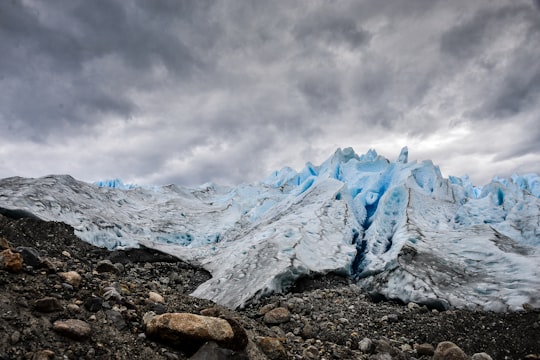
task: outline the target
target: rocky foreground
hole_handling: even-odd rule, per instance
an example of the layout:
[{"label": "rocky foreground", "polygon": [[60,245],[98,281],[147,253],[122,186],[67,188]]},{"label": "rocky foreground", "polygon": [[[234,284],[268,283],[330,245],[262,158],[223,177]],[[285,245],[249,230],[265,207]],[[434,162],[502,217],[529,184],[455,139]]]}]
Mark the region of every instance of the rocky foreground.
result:
[{"label": "rocky foreground", "polygon": [[540,359],[540,310],[525,305],[523,311],[503,314],[452,309],[442,312],[413,304],[375,303],[360,288],[341,277],[329,276],[301,281],[289,294],[279,294],[253,301],[244,309],[236,311],[187,295],[210,277],[205,271],[188,265],[171,256],[147,249],[110,252],[80,241],[73,233],[73,229],[65,224],[17,217],[21,214],[10,214],[10,218],[0,215],[0,359],[314,359]]}]

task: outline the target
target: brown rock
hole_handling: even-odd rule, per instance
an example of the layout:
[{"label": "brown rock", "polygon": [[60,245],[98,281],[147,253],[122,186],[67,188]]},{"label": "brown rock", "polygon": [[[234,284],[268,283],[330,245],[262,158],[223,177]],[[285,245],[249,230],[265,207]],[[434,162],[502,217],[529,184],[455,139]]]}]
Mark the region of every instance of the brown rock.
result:
[{"label": "brown rock", "polygon": [[165,302],[164,298],[160,294],[151,291],[148,296],[150,301],[155,303],[159,303],[164,304]]},{"label": "brown rock", "polygon": [[64,336],[77,340],[82,340],[89,337],[92,331],[90,325],[85,322],[81,320],[75,319],[70,319],[62,321],[60,320],[54,322],[53,326],[53,330]]},{"label": "brown rock", "polygon": [[262,337],[258,339],[258,343],[259,347],[269,359],[274,360],[286,359],[287,355],[286,351],[279,339],[271,337]]},{"label": "brown rock", "polygon": [[417,354],[421,356],[433,356],[435,349],[433,346],[433,345],[426,343],[422,344],[415,344],[414,346],[414,350],[416,350]]},{"label": "brown rock", "polygon": [[46,313],[50,312],[59,311],[63,309],[61,304],[59,300],[57,298],[51,297],[44,297],[46,298],[39,299],[35,301],[34,306],[37,311]]},{"label": "brown rock", "polygon": [[432,360],[469,360],[469,357],[455,344],[449,341],[445,341],[438,344],[437,349],[436,347]]},{"label": "brown rock", "polygon": [[0,252],[0,269],[4,269],[10,272],[17,273],[22,271],[23,267],[23,259],[21,253],[16,253],[10,250],[11,249],[7,249]]},{"label": "brown rock", "polygon": [[8,241],[5,237],[0,237],[0,250],[11,249],[11,247]]},{"label": "brown rock", "polygon": [[235,334],[230,324],[225,320],[220,318],[210,317],[187,313],[164,313],[166,314],[156,315],[149,320],[146,327],[146,334],[150,337],[168,342],[172,345],[189,346],[185,351],[196,351],[204,342],[211,341],[215,341],[219,344],[228,345],[234,338]]},{"label": "brown rock", "polygon": [[81,280],[82,279],[80,274],[75,271],[70,271],[66,272],[61,272],[57,274],[67,283],[72,285],[77,288],[80,286]]},{"label": "brown rock", "polygon": [[224,344],[225,347],[235,350],[239,351],[245,349],[248,344],[248,336],[244,328],[243,328],[238,320],[228,317],[221,317],[228,322],[231,327],[233,331],[234,335],[233,339]]},{"label": "brown rock", "polygon": [[34,353],[31,358],[33,360],[47,360],[52,359],[55,357],[55,353],[52,351],[48,349],[44,350],[42,350]]},{"label": "brown rock", "polygon": [[289,321],[291,317],[290,313],[287,309],[282,307],[278,307],[267,312],[264,316],[264,322],[267,324],[279,324],[284,323]]}]

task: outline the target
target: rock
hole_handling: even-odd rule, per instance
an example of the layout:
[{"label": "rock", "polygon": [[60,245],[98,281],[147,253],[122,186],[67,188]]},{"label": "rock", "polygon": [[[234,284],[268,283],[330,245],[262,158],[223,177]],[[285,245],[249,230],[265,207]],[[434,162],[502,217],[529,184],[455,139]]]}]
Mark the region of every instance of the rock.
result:
[{"label": "rock", "polygon": [[204,343],[208,341],[214,341],[221,345],[229,345],[234,338],[235,334],[229,322],[221,318],[209,317],[188,313],[166,313],[161,315],[156,315],[149,320],[146,326],[146,334],[150,337],[158,339],[170,344],[181,346],[184,351],[190,352],[194,352]]},{"label": "rock", "polygon": [[62,255],[68,258],[71,258],[71,254],[67,251],[63,250],[65,251],[62,251]]},{"label": "rock", "polygon": [[4,237],[0,237],[0,250],[11,249],[11,247],[8,240]]},{"label": "rock", "polygon": [[87,310],[91,312],[95,312],[99,311],[102,307],[103,303],[103,299],[99,297],[95,296],[92,296],[87,298],[84,302],[84,306]]},{"label": "rock", "polygon": [[270,337],[259,337],[258,340],[258,346],[268,358],[272,360],[276,360],[287,359],[287,353],[280,340],[276,338]]},{"label": "rock", "polygon": [[53,330],[64,336],[77,340],[82,340],[89,337],[92,331],[90,325],[82,320],[74,319],[70,319],[66,320],[58,320],[53,323]]},{"label": "rock", "polygon": [[150,301],[155,303],[159,303],[164,304],[165,302],[164,297],[159,294],[155,292],[151,291],[148,296]]},{"label": "rock", "polygon": [[314,346],[311,345],[309,346],[303,350],[302,355],[304,359],[313,360],[318,360],[320,357],[319,350]]},{"label": "rock", "polygon": [[204,316],[219,317],[221,313],[218,307],[211,307],[209,308],[201,309],[200,314]]},{"label": "rock", "polygon": [[109,260],[102,260],[98,262],[96,267],[96,271],[100,273],[117,273],[119,272],[117,267],[115,267],[113,263]]},{"label": "rock", "polygon": [[46,350],[37,351],[32,355],[31,360],[47,360],[52,359],[55,357],[55,353],[51,350],[46,349]]},{"label": "rock", "polygon": [[475,353],[471,358],[471,360],[493,360],[491,356],[484,352],[480,353]]},{"label": "rock", "polygon": [[433,356],[435,349],[432,344],[424,343],[422,344],[416,344],[414,345],[414,349],[418,355],[423,356]]},{"label": "rock", "polygon": [[15,247],[15,251],[21,254],[23,258],[23,263],[26,265],[32,266],[32,267],[36,268],[41,264],[41,260],[40,256],[39,251],[34,248],[30,247],[26,247],[20,246],[16,248]]},{"label": "rock", "polygon": [[55,353],[52,351],[47,349],[45,350],[37,351],[32,355],[31,360],[47,360],[52,359],[55,357]]},{"label": "rock", "polygon": [[59,311],[63,309],[63,308],[60,302],[57,298],[51,297],[44,297],[46,298],[39,299],[34,302],[34,307],[37,311],[46,313],[50,312]]},{"label": "rock", "polygon": [[77,288],[80,286],[82,278],[81,278],[80,274],[75,271],[70,271],[66,272],[61,272],[57,274],[64,280],[64,281],[73,286]]},{"label": "rock", "polygon": [[105,313],[108,320],[113,323],[118,330],[122,330],[126,328],[128,326],[127,325],[121,313],[115,310],[106,310]]},{"label": "rock", "polygon": [[413,302],[409,302],[407,305],[407,308],[410,310],[419,310],[421,308],[418,304]]},{"label": "rock", "polygon": [[276,308],[277,307],[276,304],[272,303],[271,303],[264,306],[259,309],[259,313],[260,315],[264,315],[268,312]]},{"label": "rock", "polygon": [[445,341],[438,344],[437,348],[435,350],[432,360],[468,360],[469,358],[457,345],[449,341]]},{"label": "rock", "polygon": [[81,309],[80,308],[77,304],[68,304],[66,307],[68,311],[75,313],[80,313]]},{"label": "rock", "polygon": [[232,329],[234,334],[233,339],[224,344],[225,347],[235,350],[241,350],[245,349],[249,341],[248,336],[245,330],[241,325],[240,322],[235,319],[228,317],[221,317],[228,322]]},{"label": "rock", "polygon": [[364,353],[370,353],[373,351],[374,347],[372,340],[366,337],[361,340],[358,345],[359,349]]},{"label": "rock", "polygon": [[241,360],[248,360],[247,355],[243,354],[238,354],[233,351],[232,350],[220,347],[217,343],[211,341],[204,344],[193,356],[188,359],[193,360],[226,360],[230,359]]},{"label": "rock", "polygon": [[121,301],[123,297],[117,289],[116,287],[112,286],[108,286],[103,289],[103,293],[102,295],[105,300],[110,300]]},{"label": "rock", "polygon": [[284,323],[290,321],[291,315],[289,311],[285,308],[281,307],[278,307],[274,309],[267,312],[264,316],[264,322],[267,324],[279,324]]},{"label": "rock", "polygon": [[301,333],[302,338],[307,339],[315,338],[317,335],[317,331],[316,327],[308,323],[303,326]]},{"label": "rock", "polygon": [[387,353],[391,355],[393,356],[391,357],[397,357],[400,353],[400,351],[392,346],[387,340],[382,339],[380,340],[376,340],[375,343],[375,352],[378,353]]},{"label": "rock", "polygon": [[0,252],[0,269],[4,269],[9,272],[17,273],[22,271],[23,267],[23,258],[21,254],[14,252],[9,249],[7,249]]},{"label": "rock", "polygon": [[20,341],[21,337],[21,333],[19,331],[15,331],[11,334],[10,339],[11,344],[15,345],[16,344]]}]

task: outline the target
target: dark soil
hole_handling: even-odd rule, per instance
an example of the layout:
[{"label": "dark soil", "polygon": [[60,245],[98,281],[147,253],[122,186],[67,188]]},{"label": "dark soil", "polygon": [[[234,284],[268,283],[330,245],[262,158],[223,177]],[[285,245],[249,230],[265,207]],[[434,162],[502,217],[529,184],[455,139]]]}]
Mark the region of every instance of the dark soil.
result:
[{"label": "dark soil", "polygon": [[[219,313],[235,319],[247,330],[252,349],[221,358],[265,359],[263,353],[257,346],[262,336],[280,339],[287,354],[281,358],[296,359],[377,359],[385,352],[398,359],[430,359],[430,356],[420,356],[414,350],[415,344],[429,343],[436,347],[440,341],[452,341],[470,355],[484,351],[495,359],[540,359],[540,309],[531,309],[510,313],[497,313],[451,309],[443,312],[435,311],[414,304],[404,305],[388,302],[374,303],[364,291],[344,278],[334,275],[322,276],[298,282],[291,292],[253,300],[245,309],[234,311],[217,306],[210,301],[191,297],[189,293],[211,276],[206,271],[191,266],[169,255],[144,248],[110,252],[79,240],[67,224],[25,218],[24,214],[0,214],[0,235],[15,252],[21,246],[38,250],[39,262],[32,267],[26,261],[22,272],[15,273],[0,269],[0,359],[187,359],[186,353],[174,344],[157,342],[146,338],[143,317],[149,312],[188,312],[198,314],[204,309],[213,308]],[[64,319],[80,319],[91,325],[92,335],[82,340],[73,340],[52,330],[53,322]],[[262,314],[274,307],[285,307],[290,313],[290,319],[278,325],[267,325]],[[75,270],[83,278],[79,287],[72,286],[64,281],[58,273]],[[58,307],[45,311],[36,306],[36,300],[53,297]],[[104,260],[111,260],[116,270],[108,272],[97,272],[98,264]],[[161,294],[166,299],[163,304],[149,301],[150,291]],[[368,337],[375,345],[368,351],[361,351],[359,342]],[[118,290],[119,297],[107,295],[112,287]],[[389,344],[391,350],[384,350],[384,344]]]}]

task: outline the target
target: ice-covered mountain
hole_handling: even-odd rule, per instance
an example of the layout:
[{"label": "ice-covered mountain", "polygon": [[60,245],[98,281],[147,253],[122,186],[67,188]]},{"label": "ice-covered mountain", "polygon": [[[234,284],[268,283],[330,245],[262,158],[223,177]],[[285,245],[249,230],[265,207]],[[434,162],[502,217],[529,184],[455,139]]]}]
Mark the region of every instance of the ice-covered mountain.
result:
[{"label": "ice-covered mountain", "polygon": [[404,301],[413,301],[441,308],[451,305],[498,310],[519,309],[525,302],[540,308],[540,177],[533,174],[506,179],[496,178],[486,186],[475,188],[466,177],[443,178],[439,169],[429,161],[409,163],[407,148],[403,149],[396,162],[391,162],[372,150],[359,156],[350,148],[340,150],[319,166],[308,163],[299,173],[288,167],[277,171],[259,183],[228,187],[208,184],[195,188],[186,188],[173,185],[161,187],[140,187],[113,181],[90,184],[78,181],[69,176],[49,176],[37,179],[11,178],[0,180],[0,208],[5,212],[29,213],[46,220],[62,221],[72,225],[80,239],[108,248],[133,247],[140,244],[167,252],[210,271],[213,277],[192,294],[232,307],[241,306],[252,297],[285,289],[298,278],[318,273],[337,272],[351,277],[373,294]]}]

